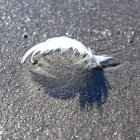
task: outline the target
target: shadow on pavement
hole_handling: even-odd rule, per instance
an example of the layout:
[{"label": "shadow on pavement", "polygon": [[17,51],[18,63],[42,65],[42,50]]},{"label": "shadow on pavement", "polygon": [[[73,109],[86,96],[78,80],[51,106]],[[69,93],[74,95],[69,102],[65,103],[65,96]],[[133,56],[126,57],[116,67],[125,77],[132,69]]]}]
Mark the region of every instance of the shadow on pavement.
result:
[{"label": "shadow on pavement", "polygon": [[105,76],[104,77],[104,73],[103,69],[96,69],[98,70],[91,71],[87,74],[85,75],[87,75],[85,79],[85,86],[81,87],[80,92],[80,104],[81,108],[87,107],[89,106],[93,106],[91,105],[95,104],[99,107],[106,102],[106,100],[108,97],[108,89],[110,88],[107,80]]},{"label": "shadow on pavement", "polygon": [[[97,69],[95,70],[87,70],[83,72],[77,74],[71,75],[69,74],[59,75],[59,77],[55,78],[50,77],[32,72],[32,80],[33,80],[43,87],[43,90],[44,88],[46,94],[50,95],[52,97],[63,100],[67,100],[73,98],[79,93],[80,96],[79,97],[80,107],[83,108],[90,106],[90,107],[95,104],[99,107],[106,102],[107,96],[108,98],[108,93],[109,85],[104,74],[104,73],[103,69]],[[68,75],[70,76],[65,76]]]}]

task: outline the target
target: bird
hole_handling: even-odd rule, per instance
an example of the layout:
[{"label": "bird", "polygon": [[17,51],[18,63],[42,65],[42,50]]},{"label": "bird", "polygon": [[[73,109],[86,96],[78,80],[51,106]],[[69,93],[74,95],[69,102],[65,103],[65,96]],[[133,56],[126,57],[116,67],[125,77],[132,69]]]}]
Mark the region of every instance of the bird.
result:
[{"label": "bird", "polygon": [[55,37],[47,39],[46,41],[36,45],[29,49],[25,54],[21,60],[21,63],[22,65],[31,54],[31,60],[33,60],[35,58],[39,58],[39,57],[44,55],[44,56],[49,54],[52,53],[57,52],[55,51],[60,50],[60,54],[64,52],[66,52],[70,50],[70,48],[73,52],[77,52],[81,55],[84,55],[85,57],[79,61],[73,64],[82,64],[83,62],[87,62],[85,67],[91,68],[102,67],[100,63],[108,60],[112,58],[112,56],[106,55],[97,55],[93,54],[93,53],[89,47],[88,48],[79,41],[75,39],[69,37],[63,36],[59,36],[61,37]]}]

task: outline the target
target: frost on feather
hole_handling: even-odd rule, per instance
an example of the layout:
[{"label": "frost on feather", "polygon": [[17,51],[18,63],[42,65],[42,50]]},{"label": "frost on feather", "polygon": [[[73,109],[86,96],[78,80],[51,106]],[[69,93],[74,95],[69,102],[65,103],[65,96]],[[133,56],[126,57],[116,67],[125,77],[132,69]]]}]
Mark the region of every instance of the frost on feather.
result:
[{"label": "frost on feather", "polygon": [[36,45],[27,51],[23,57],[21,61],[21,63],[24,63],[27,58],[31,55],[31,60],[36,60],[41,57],[46,57],[47,55],[54,54],[57,52],[61,55],[61,54],[69,52],[73,52],[73,54],[78,53],[83,56],[85,57],[81,58],[78,62],[74,62],[74,64],[85,64],[85,67],[91,68],[95,68],[96,67],[101,66],[101,62],[106,61],[112,57],[105,55],[94,55],[90,49],[91,48],[86,48],[82,43],[74,39],[73,39],[63,36],[59,37],[57,37],[51,38],[40,44]]}]

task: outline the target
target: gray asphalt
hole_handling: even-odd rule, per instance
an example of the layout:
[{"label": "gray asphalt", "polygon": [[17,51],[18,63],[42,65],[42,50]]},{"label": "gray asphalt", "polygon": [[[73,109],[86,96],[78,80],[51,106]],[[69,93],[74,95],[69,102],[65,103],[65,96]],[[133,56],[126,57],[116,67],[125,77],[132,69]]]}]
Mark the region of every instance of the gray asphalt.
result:
[{"label": "gray asphalt", "polygon": [[[0,0],[0,139],[3,140],[90,140],[140,140],[140,9],[140,0],[94,0],[90,1],[76,0],[17,0]],[[103,69],[87,70],[81,67],[74,67],[62,65],[55,66],[49,69],[49,74],[45,72],[43,65],[38,70],[36,66],[30,66],[29,61],[21,66],[20,61],[26,51],[33,46],[44,41],[49,38],[63,35],[74,38],[78,40],[99,54],[109,54],[113,56],[113,59],[103,66]],[[59,59],[63,62],[65,59]],[[60,61],[56,63],[61,64]]]}]

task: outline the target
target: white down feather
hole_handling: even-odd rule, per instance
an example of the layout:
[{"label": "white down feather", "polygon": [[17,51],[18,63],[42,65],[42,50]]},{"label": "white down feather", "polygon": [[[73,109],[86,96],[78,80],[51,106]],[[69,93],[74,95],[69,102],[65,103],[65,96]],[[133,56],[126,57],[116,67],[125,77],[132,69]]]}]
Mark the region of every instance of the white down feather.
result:
[{"label": "white down feather", "polygon": [[112,57],[105,55],[94,55],[90,49],[91,48],[86,48],[82,43],[74,39],[68,38],[70,37],[60,36],[62,37],[57,37],[51,38],[40,44],[36,45],[27,51],[23,57],[21,61],[21,63],[24,63],[28,56],[32,54],[31,58],[37,57],[43,55],[41,54],[46,54],[52,52],[52,53],[59,49],[61,50],[61,52],[67,51],[72,48],[73,51],[76,51],[80,53],[80,54],[84,54],[87,56],[80,61],[76,63],[79,64],[86,61],[88,62],[87,66],[91,68],[98,67],[96,66],[101,66],[100,62],[106,61]]}]

